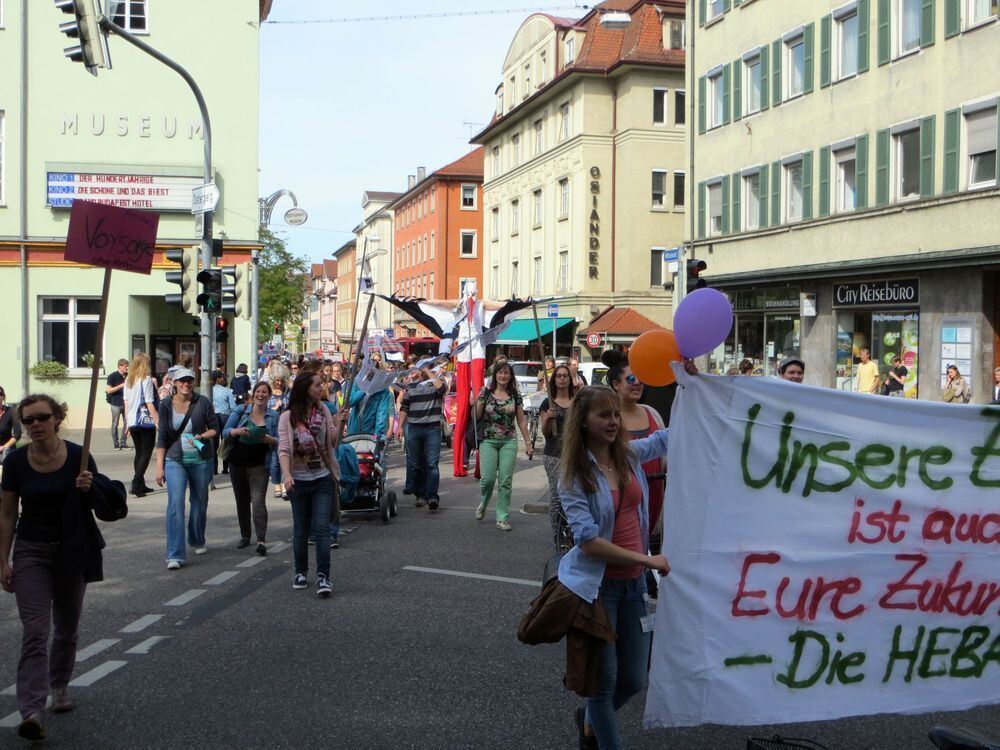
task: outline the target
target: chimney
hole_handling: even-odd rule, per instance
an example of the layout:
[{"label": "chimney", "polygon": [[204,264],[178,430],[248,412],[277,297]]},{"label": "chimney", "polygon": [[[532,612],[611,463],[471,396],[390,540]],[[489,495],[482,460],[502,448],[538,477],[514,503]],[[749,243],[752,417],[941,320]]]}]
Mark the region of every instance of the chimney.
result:
[{"label": "chimney", "polygon": [[407,189],[410,190],[414,188],[416,183],[416,179],[415,175],[408,175],[407,180]]},{"label": "chimney", "polygon": [[426,178],[426,167],[421,166],[417,168],[417,173],[416,178],[418,183],[422,181]]}]

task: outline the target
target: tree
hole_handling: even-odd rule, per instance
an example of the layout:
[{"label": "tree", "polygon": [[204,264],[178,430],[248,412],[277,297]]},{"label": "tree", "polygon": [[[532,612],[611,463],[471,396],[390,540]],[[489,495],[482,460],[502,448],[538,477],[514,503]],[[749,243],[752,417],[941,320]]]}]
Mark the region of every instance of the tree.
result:
[{"label": "tree", "polygon": [[259,256],[260,289],[259,294],[259,324],[258,337],[261,342],[270,340],[275,325],[279,325],[282,331],[289,325],[299,326],[302,318],[303,290],[302,279],[308,272],[309,265],[306,258],[294,256],[287,248],[284,240],[264,227],[260,232],[260,240],[263,246]]}]

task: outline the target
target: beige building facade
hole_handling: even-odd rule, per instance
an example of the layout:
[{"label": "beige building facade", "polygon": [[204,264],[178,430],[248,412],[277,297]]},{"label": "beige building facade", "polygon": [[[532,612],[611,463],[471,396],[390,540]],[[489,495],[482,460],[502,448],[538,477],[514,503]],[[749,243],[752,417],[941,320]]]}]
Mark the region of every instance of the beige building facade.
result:
[{"label": "beige building facade", "polygon": [[907,369],[905,396],[940,400],[945,370],[952,363],[971,379],[975,401],[990,401],[1000,312],[996,289],[1000,264],[995,218],[1000,202],[997,161],[1000,33],[996,3],[973,0],[813,0],[777,5],[776,0],[701,0],[689,9],[689,27],[694,37],[688,86],[696,92],[697,127],[693,132],[695,202],[693,256],[709,264],[704,276],[733,299],[736,319],[731,337],[711,358],[711,368],[722,372],[746,357],[760,373],[772,375],[782,357],[797,354],[806,361],[806,383],[846,389],[856,389],[860,348],[868,347],[885,378],[896,355]]},{"label": "beige building facade", "polygon": [[[686,211],[683,3],[616,0],[600,4],[578,21],[537,14],[530,16],[515,35],[506,58],[493,121],[472,141],[485,147],[483,291],[489,299],[557,297],[557,352],[563,356],[575,348],[598,355],[600,347],[589,350],[579,332],[609,306],[630,307],[659,324],[669,325],[672,313],[671,268],[663,263],[663,252],[682,243]],[[623,19],[617,28],[602,21],[610,12]],[[551,336],[546,336],[546,351],[551,350]]]}]

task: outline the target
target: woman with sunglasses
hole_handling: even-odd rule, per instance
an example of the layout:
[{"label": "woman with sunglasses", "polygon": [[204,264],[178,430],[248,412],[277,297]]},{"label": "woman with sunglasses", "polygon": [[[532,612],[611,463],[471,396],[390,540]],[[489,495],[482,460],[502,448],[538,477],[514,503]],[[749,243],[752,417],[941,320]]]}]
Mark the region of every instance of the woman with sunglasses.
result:
[{"label": "woman with sunglasses", "polygon": [[6,404],[6,398],[4,389],[0,387],[0,467],[4,464],[6,458],[16,446],[17,442],[21,437],[21,427],[16,417],[16,410]]},{"label": "woman with sunglasses", "polygon": [[181,368],[172,375],[178,392],[172,398],[161,403],[157,439],[157,484],[162,487],[166,483],[168,496],[166,516],[167,553],[166,557],[168,570],[178,570],[186,561],[185,532],[185,494],[189,491],[190,512],[187,523],[187,540],[196,555],[205,554],[207,550],[205,535],[209,485],[212,479],[214,456],[212,440],[216,433],[216,417],[210,400],[194,393],[194,371]]},{"label": "woman with sunglasses", "polygon": [[133,463],[134,474],[131,484],[131,494],[137,497],[142,497],[154,490],[145,484],[145,473],[148,468],[154,449],[158,419],[155,392],[156,387],[151,374],[151,364],[148,355],[140,352],[133,357],[125,382],[124,397],[127,428],[132,439],[135,452]]},{"label": "woman with sunglasses", "polygon": [[[269,376],[267,382],[271,385],[272,392],[268,402],[267,408],[279,415],[288,408],[290,395],[288,388],[288,383],[290,376],[288,369],[279,363],[273,363],[269,368]],[[271,480],[274,485],[274,498],[288,499],[286,489],[281,480],[280,468],[275,460],[272,465]]]},{"label": "woman with sunglasses", "polygon": [[[78,630],[87,581],[98,579],[85,574],[84,561],[79,558],[81,540],[66,538],[63,515],[67,499],[76,497],[73,490],[88,491],[97,468],[91,455],[86,471],[81,471],[82,446],[62,440],[57,433],[67,413],[64,406],[48,395],[30,395],[18,405],[19,420],[28,433],[31,443],[12,452],[4,466],[0,511],[0,582],[5,591],[14,592],[23,630],[21,654],[17,670],[17,701],[22,720],[17,730],[20,737],[37,742],[47,737],[42,719],[51,688],[53,712],[60,713],[75,708],[67,688],[75,664]],[[10,563],[12,541],[14,558]],[[50,629],[54,634],[49,647]]]},{"label": "woman with sunglasses", "polygon": [[[602,362],[608,367],[607,382],[620,397],[622,426],[627,439],[639,439],[647,437],[664,426],[662,419],[657,411],[650,406],[639,403],[644,391],[644,386],[632,372],[626,355],[612,350],[602,353]],[[644,463],[642,467],[648,484],[649,494],[649,528],[652,536],[658,537],[657,524],[660,518],[664,498],[666,463],[665,458],[657,456]]]},{"label": "woman with sunglasses", "polygon": [[259,382],[252,391],[251,403],[240,406],[230,415],[223,431],[223,439],[234,441],[228,457],[232,485],[236,504],[241,536],[237,548],[241,549],[249,546],[251,535],[251,517],[257,540],[256,553],[262,556],[267,555],[266,540],[268,517],[266,505],[266,495],[270,470],[278,441],[278,414],[266,407],[271,394],[271,386],[265,382]]},{"label": "woman with sunglasses", "polygon": [[550,500],[549,511],[553,534],[558,546],[557,537],[562,511],[559,499],[558,484],[558,469],[565,418],[572,399],[577,390],[571,368],[566,365],[556,365],[548,384],[548,397],[540,404],[540,427],[545,440],[543,455],[544,468],[548,479]]}]

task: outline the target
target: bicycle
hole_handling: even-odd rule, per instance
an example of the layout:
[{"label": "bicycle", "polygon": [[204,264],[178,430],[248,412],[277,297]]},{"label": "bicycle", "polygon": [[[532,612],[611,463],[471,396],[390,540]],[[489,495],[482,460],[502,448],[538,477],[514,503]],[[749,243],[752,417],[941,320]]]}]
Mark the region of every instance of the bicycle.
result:
[{"label": "bicycle", "polygon": [[[931,728],[928,736],[934,746],[940,750],[1000,750],[1000,741],[988,738],[978,732],[941,726]],[[807,739],[785,738],[775,734],[772,738],[748,738],[745,750],[830,750],[825,746]]]}]

